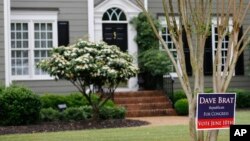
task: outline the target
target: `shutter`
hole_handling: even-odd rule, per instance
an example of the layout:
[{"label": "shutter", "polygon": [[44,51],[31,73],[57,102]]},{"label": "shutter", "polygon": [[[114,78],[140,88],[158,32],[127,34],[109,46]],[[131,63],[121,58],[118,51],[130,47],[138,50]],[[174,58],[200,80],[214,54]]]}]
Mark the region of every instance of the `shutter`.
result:
[{"label": "shutter", "polygon": [[[244,75],[244,51],[239,57],[237,63],[236,62],[235,73],[237,75]],[[243,27],[241,27],[239,33],[239,37],[238,35],[239,39],[238,37],[239,40],[243,35]]]},{"label": "shutter", "polygon": [[213,71],[213,54],[212,43],[212,39],[211,35],[209,36],[208,36],[205,43],[204,58],[204,75],[212,75]]},{"label": "shutter", "polygon": [[192,76],[192,68],[190,58],[190,50],[189,50],[187,38],[186,33],[183,27],[182,39],[183,41],[184,55],[185,53],[186,70],[188,75],[191,76]]},{"label": "shutter", "polygon": [[58,46],[68,46],[69,42],[69,22],[67,21],[58,21]]}]

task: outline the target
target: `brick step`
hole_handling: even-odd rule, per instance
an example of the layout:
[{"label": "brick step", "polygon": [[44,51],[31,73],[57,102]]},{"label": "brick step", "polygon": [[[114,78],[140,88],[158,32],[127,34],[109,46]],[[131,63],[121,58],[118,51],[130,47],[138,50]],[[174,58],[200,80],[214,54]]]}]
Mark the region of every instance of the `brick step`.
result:
[{"label": "brick step", "polygon": [[127,111],[126,116],[129,117],[142,117],[155,116],[159,116],[176,115],[176,114],[175,110],[171,108],[172,109],[164,109],[148,110],[135,110]]},{"label": "brick step", "polygon": [[119,106],[125,107],[128,111],[135,110],[145,110],[160,109],[165,109],[172,108],[172,107],[171,103],[167,102],[169,103],[165,102],[160,102],[162,103],[146,103],[130,104],[119,104]]},{"label": "brick step", "polygon": [[169,99],[164,93],[163,91],[138,91],[136,92],[116,92],[114,98],[115,103],[118,105],[125,107],[127,111],[126,116],[129,117],[134,117],[153,116],[159,116],[176,115],[175,111],[172,107],[172,103]]},{"label": "brick step", "polygon": [[115,103],[118,104],[131,104],[146,103],[152,103],[165,102],[169,102],[167,98],[164,96],[152,96],[150,97],[136,97],[120,98],[114,98]]},{"label": "brick step", "polygon": [[133,97],[140,97],[155,96],[161,96],[165,94],[161,91],[134,91],[132,92],[116,92],[115,94],[115,98],[119,98],[126,97],[124,98]]}]

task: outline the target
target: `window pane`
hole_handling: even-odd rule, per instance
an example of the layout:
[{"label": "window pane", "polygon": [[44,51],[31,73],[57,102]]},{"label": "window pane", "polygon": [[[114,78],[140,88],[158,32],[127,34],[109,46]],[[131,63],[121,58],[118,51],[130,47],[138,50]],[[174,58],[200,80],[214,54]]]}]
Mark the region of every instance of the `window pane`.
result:
[{"label": "window pane", "polygon": [[40,48],[40,41],[35,41],[35,48]]},{"label": "window pane", "polygon": [[28,30],[28,24],[27,23],[23,23],[23,30],[26,31]]},{"label": "window pane", "polygon": [[48,31],[52,31],[52,24],[50,23],[47,24],[47,29]]},{"label": "window pane", "polygon": [[35,39],[40,39],[40,33],[39,32],[35,32]]},{"label": "window pane", "polygon": [[23,39],[28,39],[28,32],[24,32],[23,35]]},{"label": "window pane", "polygon": [[163,40],[166,41],[166,36],[164,35],[162,35]]},{"label": "window pane", "polygon": [[48,32],[47,35],[47,39],[52,39],[53,35],[52,37],[52,32]]},{"label": "window pane", "polygon": [[53,42],[52,41],[48,41],[48,46],[46,47],[52,48],[53,46]]},{"label": "window pane", "polygon": [[16,59],[12,59],[11,62],[11,66],[15,66],[16,65],[15,60]]},{"label": "window pane", "polygon": [[28,41],[23,41],[23,48],[28,48]]},{"label": "window pane", "polygon": [[44,31],[46,30],[46,26],[45,23],[42,23],[41,26],[41,30]]},{"label": "window pane", "polygon": [[15,24],[13,23],[11,23],[11,31],[14,31],[15,29]]},{"label": "window pane", "polygon": [[17,70],[17,75],[22,75],[22,69],[20,68],[15,69]]},{"label": "window pane", "polygon": [[13,59],[16,55],[16,51],[11,51],[11,56]]},{"label": "window pane", "polygon": [[16,75],[16,69],[14,68],[12,68],[12,75]]},{"label": "window pane", "polygon": [[47,57],[47,51],[43,50],[42,52],[41,50],[41,57]]},{"label": "window pane", "polygon": [[28,58],[28,51],[23,51],[23,57],[24,57]]},{"label": "window pane", "polygon": [[17,41],[17,48],[21,48],[22,46],[22,42],[21,41]]},{"label": "window pane", "polygon": [[46,32],[42,32],[41,35],[41,39],[46,39]]},{"label": "window pane", "polygon": [[40,51],[35,51],[35,57],[40,57]]},{"label": "window pane", "polygon": [[40,30],[39,24],[37,23],[35,23],[35,30],[38,31]]},{"label": "window pane", "polygon": [[15,39],[15,33],[13,32],[11,32],[11,39]]},{"label": "window pane", "polygon": [[16,37],[17,35],[17,39],[22,39],[22,37],[21,32],[17,32],[16,35],[17,33]]},{"label": "window pane", "polygon": [[46,48],[46,41],[42,41],[41,43],[41,47],[44,48]]},{"label": "window pane", "polygon": [[16,25],[16,29],[17,31],[21,31],[21,23],[17,23]]},{"label": "window pane", "polygon": [[16,48],[16,46],[15,41],[11,41],[11,48]]},{"label": "window pane", "polygon": [[29,73],[29,69],[27,67],[23,69],[23,73],[24,75],[28,75]]},{"label": "window pane", "polygon": [[23,62],[23,66],[28,66],[28,59],[24,59]]},{"label": "window pane", "polygon": [[21,59],[17,59],[16,62],[16,66],[22,66],[22,60]]}]

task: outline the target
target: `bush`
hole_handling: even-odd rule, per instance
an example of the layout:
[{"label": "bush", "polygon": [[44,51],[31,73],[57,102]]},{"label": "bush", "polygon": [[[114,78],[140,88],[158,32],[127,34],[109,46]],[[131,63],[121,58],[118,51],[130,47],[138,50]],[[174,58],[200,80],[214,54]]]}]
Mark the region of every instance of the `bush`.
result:
[{"label": "bush", "polygon": [[250,99],[250,92],[242,89],[230,89],[229,92],[237,93],[236,94],[236,107],[238,108],[242,108],[242,109],[246,108],[250,108],[250,101],[249,103]]},{"label": "bush", "polygon": [[126,111],[124,107],[113,107],[105,106],[101,108],[100,113],[100,119],[121,119],[125,118]]},{"label": "bush", "polygon": [[63,117],[63,116],[59,111],[52,108],[43,108],[45,109],[41,109],[40,116],[42,121],[58,121],[62,119]]},{"label": "bush", "polygon": [[2,94],[5,88],[5,86],[1,85],[0,86],[0,96]]},{"label": "bush", "polygon": [[184,91],[182,90],[178,90],[174,92],[173,101],[173,103],[176,103],[178,100],[187,98]]},{"label": "bush", "polygon": [[5,89],[0,97],[0,124],[5,125],[16,125],[29,124],[37,122],[39,119],[39,115],[41,107],[41,102],[38,96],[36,95],[30,90],[26,88],[18,86],[13,85]]},{"label": "bush", "polygon": [[[79,93],[73,93],[69,95],[64,95],[48,94],[41,96],[42,106],[42,108],[50,108],[50,107],[54,109],[58,109],[58,104],[66,104],[68,108],[71,107],[79,107],[89,105],[89,104],[85,97],[83,96]],[[115,106],[114,102],[110,100],[108,100],[105,104],[104,106],[108,106],[113,107]],[[92,98],[92,102],[97,103],[98,99],[98,96],[94,94],[93,94],[91,98]]]},{"label": "bush", "polygon": [[58,104],[66,104],[68,106],[69,104],[65,96],[61,95],[57,95],[48,94],[41,96],[42,108],[49,108],[58,109]]},{"label": "bush", "polygon": [[59,111],[52,108],[45,108],[41,110],[40,115],[42,121],[76,121],[81,120],[88,119],[92,117],[92,107],[88,106],[82,106],[80,107],[72,107],[68,108],[62,112],[59,112]]},{"label": "bush", "polygon": [[188,100],[186,99],[179,99],[175,104],[174,106],[176,111],[178,115],[187,115],[188,113]]},{"label": "bush", "polygon": [[84,110],[84,108],[70,107],[63,111],[63,114],[64,120],[68,121],[72,121],[72,120],[74,121],[83,120],[88,118],[88,112],[87,114]]},{"label": "bush", "polygon": [[78,93],[73,93],[71,94],[64,97],[66,97],[66,101],[68,102],[65,102],[69,104],[66,106],[71,107],[78,107],[86,105],[89,105],[87,100],[86,99],[82,94]]}]

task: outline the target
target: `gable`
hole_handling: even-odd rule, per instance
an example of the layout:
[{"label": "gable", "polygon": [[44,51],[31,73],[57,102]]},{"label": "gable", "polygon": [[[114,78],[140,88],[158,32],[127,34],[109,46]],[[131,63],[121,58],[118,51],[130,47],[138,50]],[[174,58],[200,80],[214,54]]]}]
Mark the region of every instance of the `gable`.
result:
[{"label": "gable", "polygon": [[95,7],[95,12],[103,12],[112,7],[116,7],[122,9],[125,13],[130,12],[138,13],[141,12],[141,9],[138,7],[133,3],[129,0],[105,0]]}]

